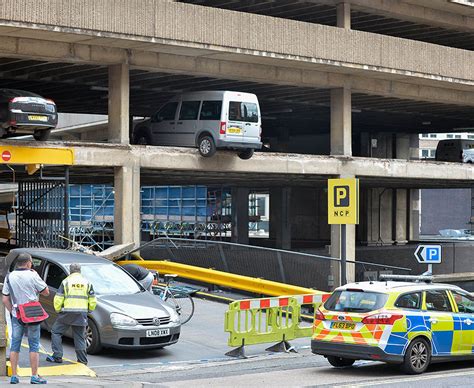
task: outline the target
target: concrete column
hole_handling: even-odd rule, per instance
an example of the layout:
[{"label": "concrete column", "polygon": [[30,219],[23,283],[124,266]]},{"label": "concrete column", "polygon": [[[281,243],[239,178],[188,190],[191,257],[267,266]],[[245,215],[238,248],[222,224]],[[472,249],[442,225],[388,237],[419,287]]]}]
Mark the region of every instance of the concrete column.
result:
[{"label": "concrete column", "polygon": [[291,248],[291,241],[292,237],[291,232],[291,188],[287,187],[270,189],[270,236],[275,239],[275,248],[290,250]]},{"label": "concrete column", "polygon": [[348,29],[352,28],[351,27],[351,12],[350,3],[344,2],[337,4],[337,27]]},{"label": "concrete column", "polygon": [[126,64],[109,65],[109,82],[108,109],[109,120],[108,137],[109,142],[125,144],[130,144],[129,125],[129,70],[129,66]]},{"label": "concrete column", "polygon": [[237,188],[232,188],[231,197],[232,202],[231,205],[231,242],[242,244],[249,244],[249,189],[239,187]]},{"label": "concrete column", "polygon": [[408,241],[408,230],[407,230],[409,223],[408,195],[408,189],[394,189],[396,211],[395,214],[395,227],[394,240],[397,245],[405,245]]},{"label": "concrete column", "polygon": [[409,198],[408,202],[409,208],[409,217],[410,215],[409,224],[409,240],[419,240],[420,228],[420,189],[410,189],[409,192]]},{"label": "concrete column", "polygon": [[140,209],[140,169],[138,165],[134,164],[115,168],[114,177],[114,197],[115,201],[114,210],[114,240],[115,244],[129,243],[133,242],[137,247],[140,243],[140,232],[141,228]]},{"label": "concrete column", "polygon": [[351,91],[347,88],[338,88],[336,89],[331,89],[331,126],[330,128],[331,132],[330,137],[331,155],[339,155],[352,156],[352,139],[351,116]]}]

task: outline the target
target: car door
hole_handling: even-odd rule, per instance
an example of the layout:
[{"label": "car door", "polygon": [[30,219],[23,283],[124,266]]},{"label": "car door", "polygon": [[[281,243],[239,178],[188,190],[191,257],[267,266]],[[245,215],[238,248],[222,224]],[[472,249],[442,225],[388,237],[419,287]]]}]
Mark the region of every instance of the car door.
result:
[{"label": "car door", "polygon": [[451,293],[456,304],[457,310],[456,316],[459,323],[456,328],[456,331],[460,331],[460,353],[468,355],[474,354],[474,296],[469,295],[467,292],[463,292],[452,290]]},{"label": "car door", "polygon": [[44,276],[44,280],[48,286],[50,293],[48,297],[42,297],[42,303],[44,308],[49,315],[49,318],[45,321],[45,326],[49,329],[51,328],[55,320],[56,320],[57,314],[54,309],[54,297],[63,280],[67,277],[67,275],[63,268],[56,264],[52,262],[47,262],[45,268]]},{"label": "car door", "polygon": [[153,144],[166,145],[176,145],[175,133],[176,121],[175,122],[177,107],[178,109],[178,102],[169,102],[162,107],[151,119],[151,129],[153,140]]},{"label": "car door", "polygon": [[440,289],[436,290],[425,290],[425,303],[428,314],[427,319],[428,320],[427,324],[431,331],[433,348],[432,351],[433,355],[438,356],[447,356],[461,352],[460,351],[459,341],[454,341],[454,311],[446,290]]},{"label": "car door", "polygon": [[192,147],[196,146],[195,145],[195,136],[197,128],[197,122],[201,101],[182,101],[178,118],[175,128],[175,132],[177,145]]}]

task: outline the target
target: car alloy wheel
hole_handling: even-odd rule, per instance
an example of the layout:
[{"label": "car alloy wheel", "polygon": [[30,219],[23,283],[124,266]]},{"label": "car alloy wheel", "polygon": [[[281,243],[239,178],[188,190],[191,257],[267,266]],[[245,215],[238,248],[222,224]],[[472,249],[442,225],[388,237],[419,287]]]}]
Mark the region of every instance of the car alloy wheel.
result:
[{"label": "car alloy wheel", "polygon": [[200,150],[203,155],[208,155],[211,149],[211,145],[209,139],[205,138],[201,141],[200,146]]},{"label": "car alloy wheel", "polygon": [[428,361],[428,350],[426,346],[422,341],[415,343],[412,348],[410,354],[410,362],[414,369],[418,370],[422,370],[425,366]]},{"label": "car alloy wheel", "polygon": [[87,347],[90,347],[93,341],[93,335],[91,327],[88,325],[86,328],[86,332],[85,336],[86,344]]}]

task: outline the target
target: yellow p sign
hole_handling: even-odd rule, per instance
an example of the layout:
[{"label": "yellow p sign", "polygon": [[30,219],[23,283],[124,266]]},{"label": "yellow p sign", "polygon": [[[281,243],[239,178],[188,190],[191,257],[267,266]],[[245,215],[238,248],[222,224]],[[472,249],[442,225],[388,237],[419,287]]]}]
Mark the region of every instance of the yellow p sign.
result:
[{"label": "yellow p sign", "polygon": [[328,179],[328,224],[358,224],[359,220],[358,202],[359,194],[359,186],[358,179]]}]

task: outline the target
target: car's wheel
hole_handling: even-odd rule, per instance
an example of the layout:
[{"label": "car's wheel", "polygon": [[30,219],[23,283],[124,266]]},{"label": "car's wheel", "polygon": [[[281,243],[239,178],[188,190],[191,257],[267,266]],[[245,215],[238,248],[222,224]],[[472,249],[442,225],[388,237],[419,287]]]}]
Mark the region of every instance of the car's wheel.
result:
[{"label": "car's wheel", "polygon": [[328,356],[327,359],[330,364],[335,367],[348,367],[353,365],[355,361],[354,359],[351,359],[334,356]]},{"label": "car's wheel", "polygon": [[102,345],[101,345],[99,332],[95,323],[90,319],[88,319],[88,326],[86,327],[86,331],[85,335],[86,343],[87,348],[86,349],[88,354],[95,354],[99,353],[102,349]]},{"label": "car's wheel", "polygon": [[402,371],[409,374],[420,374],[426,371],[430,363],[431,357],[431,349],[428,341],[423,338],[415,338],[410,344],[407,349],[404,357],[404,361],[401,367]]},{"label": "car's wheel", "polygon": [[147,128],[140,128],[135,131],[133,141],[134,139],[134,144],[143,145],[150,145],[151,143],[151,137],[149,132]]},{"label": "car's wheel", "polygon": [[216,147],[214,141],[212,137],[208,135],[204,135],[199,138],[198,145],[199,150],[200,154],[204,157],[210,157],[214,155],[216,151]]},{"label": "car's wheel", "polygon": [[47,130],[35,131],[33,135],[34,139],[37,141],[46,141],[49,139],[51,132],[51,130],[49,129]]},{"label": "car's wheel", "polygon": [[238,154],[239,158],[244,159],[242,160],[247,160],[251,158],[252,157],[254,153],[254,149],[246,149],[246,150],[241,152]]}]

